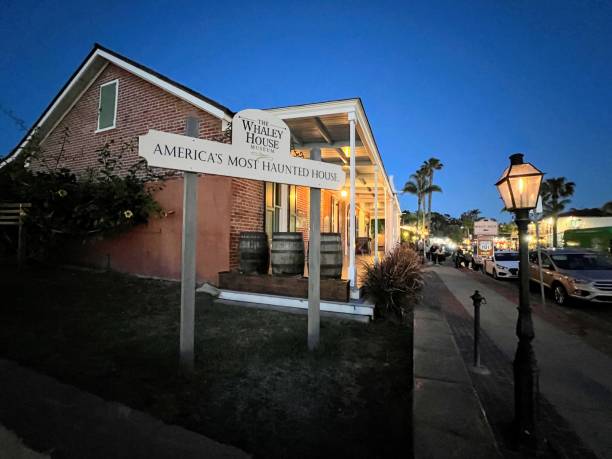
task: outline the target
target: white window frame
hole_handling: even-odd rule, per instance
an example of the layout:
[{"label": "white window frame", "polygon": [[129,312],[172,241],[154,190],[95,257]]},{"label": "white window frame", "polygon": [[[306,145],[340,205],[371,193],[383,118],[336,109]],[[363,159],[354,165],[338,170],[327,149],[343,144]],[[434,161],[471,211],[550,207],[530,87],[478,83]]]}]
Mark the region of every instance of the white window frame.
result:
[{"label": "white window frame", "polygon": [[[97,128],[95,133],[107,131],[116,128],[117,120],[118,97],[118,93],[119,79],[116,79],[100,85],[99,90],[99,102],[98,107]],[[115,84],[115,105],[114,110],[113,125],[111,126],[100,129],[100,115],[101,103],[102,99],[101,96],[102,92],[102,88],[111,84]]]}]

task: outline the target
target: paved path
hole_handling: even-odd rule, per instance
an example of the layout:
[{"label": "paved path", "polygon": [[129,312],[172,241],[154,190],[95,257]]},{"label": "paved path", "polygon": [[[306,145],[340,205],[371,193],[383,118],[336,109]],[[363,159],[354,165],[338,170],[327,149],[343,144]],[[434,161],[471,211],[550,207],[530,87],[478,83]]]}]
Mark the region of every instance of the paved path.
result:
[{"label": "paved path", "polygon": [[[589,345],[579,336],[567,332],[534,315],[534,326],[536,335],[534,346],[540,372],[540,389],[543,396],[552,404],[589,448],[602,458],[612,458],[612,358]],[[433,269],[456,299],[463,307],[467,314],[472,315],[473,309],[470,296],[477,288],[489,303],[481,308],[481,329],[493,341],[510,362],[513,359],[517,341],[515,334],[515,327],[517,315],[516,304],[474,276],[451,267],[441,266]]]},{"label": "paved path", "polygon": [[15,433],[8,430],[4,426],[0,425],[0,457],[11,459],[49,459],[48,455],[36,452],[29,448],[23,442]]},{"label": "paved path", "polygon": [[[72,458],[105,459],[114,458],[146,459],[179,458],[183,459],[220,458],[247,458],[247,454],[236,448],[222,444],[180,427],[165,424],[149,415],[120,404],[107,401],[6,360],[0,358],[0,423],[17,434],[30,447],[62,459]],[[6,451],[0,451],[0,458],[10,457]]]},{"label": "paved path", "polygon": [[413,409],[414,455],[415,459],[453,458],[457,459],[488,458],[492,459],[501,457],[493,434],[484,414],[480,401],[474,389],[463,360],[443,312],[438,297],[426,294],[426,299],[414,309],[414,376]]}]

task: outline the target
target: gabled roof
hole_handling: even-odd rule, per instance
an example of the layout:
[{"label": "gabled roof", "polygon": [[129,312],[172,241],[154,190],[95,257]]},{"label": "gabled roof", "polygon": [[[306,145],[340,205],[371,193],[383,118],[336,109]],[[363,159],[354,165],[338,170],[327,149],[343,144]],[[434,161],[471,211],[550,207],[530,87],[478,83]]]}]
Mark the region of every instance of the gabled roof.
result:
[{"label": "gabled roof", "polygon": [[231,121],[234,114],[230,109],[207,97],[185,86],[170,79],[147,67],[96,43],[91,51],[61,89],[31,128],[11,153],[0,162],[0,168],[15,159],[30,139],[34,132],[38,131],[41,139],[45,138],[58,124],[107,66],[111,63],[140,77],[152,84],[201,109],[222,120]]}]

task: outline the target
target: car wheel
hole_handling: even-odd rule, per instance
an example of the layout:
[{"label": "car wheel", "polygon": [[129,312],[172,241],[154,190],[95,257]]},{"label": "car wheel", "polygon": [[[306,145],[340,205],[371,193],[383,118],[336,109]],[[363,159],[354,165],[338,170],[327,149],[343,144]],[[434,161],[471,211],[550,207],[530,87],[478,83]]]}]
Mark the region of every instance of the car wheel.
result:
[{"label": "car wheel", "polygon": [[567,304],[568,297],[566,289],[560,284],[558,283],[553,286],[553,298],[556,304],[560,305],[564,305]]}]

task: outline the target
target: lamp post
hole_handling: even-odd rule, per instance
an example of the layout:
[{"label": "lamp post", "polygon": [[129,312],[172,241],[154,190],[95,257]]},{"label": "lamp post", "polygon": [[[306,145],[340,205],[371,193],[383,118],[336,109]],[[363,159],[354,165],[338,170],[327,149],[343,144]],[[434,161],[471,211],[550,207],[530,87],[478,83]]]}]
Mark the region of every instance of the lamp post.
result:
[{"label": "lamp post", "polygon": [[542,181],[543,173],[529,163],[523,163],[523,154],[517,153],[510,156],[510,166],[506,168],[496,185],[507,210],[514,213],[519,235],[519,297],[518,318],[516,326],[516,333],[519,341],[513,365],[514,375],[515,405],[515,424],[519,443],[527,442],[533,444],[536,438],[537,416],[537,407],[539,391],[537,363],[532,345],[534,334],[529,295],[528,243],[526,239],[529,220],[529,210],[536,207]]}]

